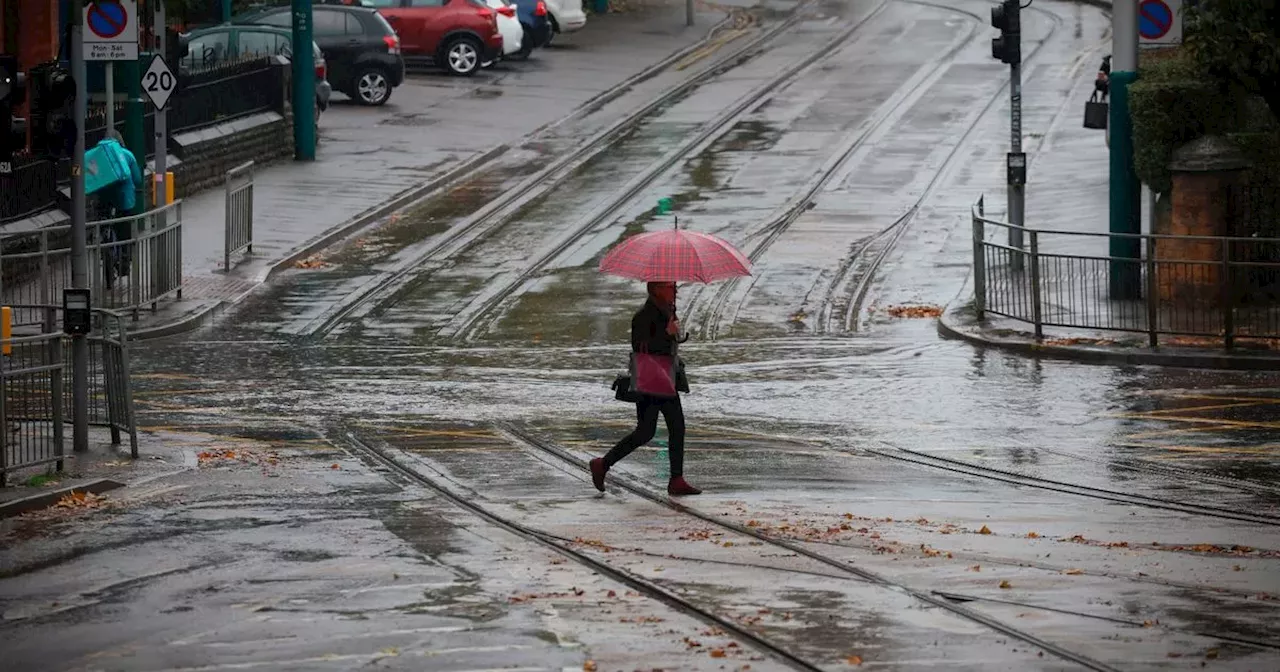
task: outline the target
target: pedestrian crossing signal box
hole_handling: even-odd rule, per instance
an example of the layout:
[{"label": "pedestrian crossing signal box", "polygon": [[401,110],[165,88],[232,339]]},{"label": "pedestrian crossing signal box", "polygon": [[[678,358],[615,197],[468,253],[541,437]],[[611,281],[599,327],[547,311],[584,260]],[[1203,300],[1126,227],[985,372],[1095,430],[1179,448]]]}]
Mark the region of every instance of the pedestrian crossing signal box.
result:
[{"label": "pedestrian crossing signal box", "polygon": [[1026,154],[1021,152],[1007,154],[1007,184],[1012,185],[1025,185],[1026,181],[1027,169]]},{"label": "pedestrian crossing signal box", "polygon": [[64,321],[64,333],[71,335],[87,335],[91,330],[90,290],[86,289],[64,289],[63,299]]}]

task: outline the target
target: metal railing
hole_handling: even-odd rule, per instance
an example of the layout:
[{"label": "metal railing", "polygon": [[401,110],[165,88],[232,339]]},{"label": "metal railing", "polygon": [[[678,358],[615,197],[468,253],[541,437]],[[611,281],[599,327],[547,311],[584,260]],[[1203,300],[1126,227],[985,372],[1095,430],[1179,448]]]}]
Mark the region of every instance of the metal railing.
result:
[{"label": "metal railing", "polygon": [[57,186],[56,163],[47,160],[31,157],[18,157],[6,162],[8,166],[0,165],[0,222],[8,222],[32,215],[51,207],[57,202]]},{"label": "metal railing", "polygon": [[[1280,339],[1280,239],[1139,234],[1092,233],[1021,228],[983,216],[981,201],[972,210],[973,260],[975,279],[975,309],[980,319],[989,313],[1033,324],[1036,339],[1043,339],[1045,327],[1145,333],[1150,347],[1159,346],[1162,336],[1174,336],[1179,343],[1236,345],[1239,339]],[[1114,239],[1138,240],[1143,251],[1139,259],[1084,253],[1089,249],[1106,249]],[[1004,239],[1013,241],[1021,232],[1026,248],[992,241],[988,234],[1002,232],[1013,235]],[[1130,299],[1111,298],[1118,287]]]},{"label": "metal railing", "polygon": [[[65,449],[66,424],[72,416],[72,386],[64,384],[71,359],[71,340],[61,333],[60,307],[26,305],[12,308],[37,312],[43,316],[43,323],[34,329],[37,333],[13,337],[2,342],[9,346],[0,366],[0,455],[0,487],[5,486],[9,473],[54,463],[56,471],[61,471],[68,456]],[[88,337],[90,343],[88,416],[90,424],[110,429],[111,442],[119,446],[125,433],[129,436],[131,455],[136,458],[138,454],[136,423],[129,369],[129,349],[123,316],[115,311],[93,310],[93,327]]]},{"label": "metal railing", "polygon": [[247,255],[252,255],[254,194],[254,161],[249,161],[228,171],[225,177],[225,226],[224,271],[230,271],[232,254],[245,249]]},{"label": "metal railing", "polygon": [[[181,200],[137,215],[88,223],[87,230],[89,287],[94,308],[131,311],[136,321],[139,309],[149,304],[153,312],[160,300],[172,294],[182,298],[182,229]],[[60,225],[27,232],[0,236],[0,305],[53,305],[61,302],[62,291],[71,286],[71,225]],[[25,325],[43,323],[39,311],[15,310],[15,325]]]}]

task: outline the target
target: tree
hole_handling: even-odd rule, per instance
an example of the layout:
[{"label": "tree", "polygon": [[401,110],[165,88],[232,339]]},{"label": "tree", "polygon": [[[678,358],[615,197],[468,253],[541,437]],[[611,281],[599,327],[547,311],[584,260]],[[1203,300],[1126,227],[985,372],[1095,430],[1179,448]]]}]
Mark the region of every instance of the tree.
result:
[{"label": "tree", "polygon": [[1248,92],[1262,97],[1274,118],[1280,121],[1280,8],[1280,0],[1201,0],[1185,8],[1188,25],[1186,44],[1199,64],[1213,77],[1226,85],[1239,87]]}]

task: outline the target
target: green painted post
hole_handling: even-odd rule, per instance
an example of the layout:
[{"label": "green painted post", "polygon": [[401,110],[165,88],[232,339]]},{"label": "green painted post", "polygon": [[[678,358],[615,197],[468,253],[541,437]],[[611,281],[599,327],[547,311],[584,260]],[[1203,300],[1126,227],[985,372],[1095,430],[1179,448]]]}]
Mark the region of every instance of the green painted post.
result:
[{"label": "green painted post", "polygon": [[[1138,38],[1138,0],[1118,0],[1113,7],[1113,51],[1109,90],[1110,104],[1109,130],[1110,134],[1110,232],[1114,234],[1141,234],[1140,183],[1135,173],[1132,125],[1128,103],[1128,88],[1137,78]],[[1139,238],[1111,237],[1109,249],[1110,256],[1109,291],[1111,299],[1136,299],[1141,297],[1141,242]]]},{"label": "green painted post", "polygon": [[232,6],[233,0],[221,0],[221,19],[222,23],[230,23],[232,15]]},{"label": "green painted post", "polygon": [[314,161],[316,148],[314,56],[311,46],[313,42],[313,23],[312,0],[292,0],[292,42],[294,46],[292,64],[292,103],[295,151],[295,159],[299,161]]},{"label": "green painted post", "polygon": [[[127,98],[126,107],[126,120],[124,134],[125,145],[134,155],[140,166],[146,167],[147,137],[145,129],[145,109],[142,94],[140,61],[135,60],[118,62],[117,76],[125,81]],[[139,214],[147,209],[150,198],[145,188],[140,186],[136,194],[134,214]]]}]

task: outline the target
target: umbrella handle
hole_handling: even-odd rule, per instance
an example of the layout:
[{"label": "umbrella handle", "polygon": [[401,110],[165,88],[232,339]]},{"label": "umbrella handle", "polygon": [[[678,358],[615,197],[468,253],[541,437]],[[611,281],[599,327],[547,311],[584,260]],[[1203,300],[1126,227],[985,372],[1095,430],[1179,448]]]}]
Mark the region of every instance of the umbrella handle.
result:
[{"label": "umbrella handle", "polygon": [[678,215],[673,215],[674,224],[673,227],[676,230],[680,229],[679,228],[678,219]]}]

